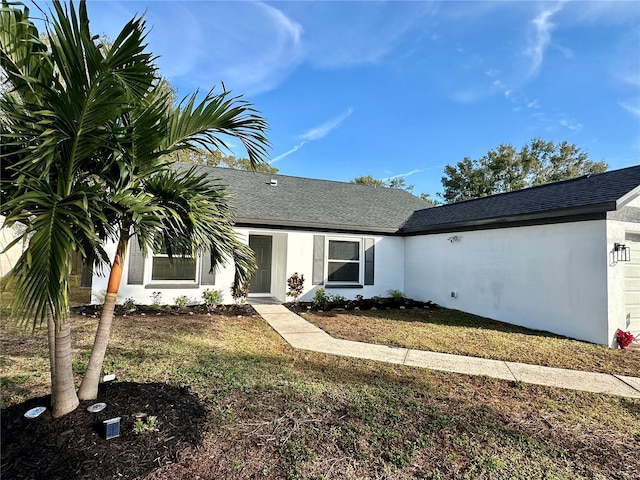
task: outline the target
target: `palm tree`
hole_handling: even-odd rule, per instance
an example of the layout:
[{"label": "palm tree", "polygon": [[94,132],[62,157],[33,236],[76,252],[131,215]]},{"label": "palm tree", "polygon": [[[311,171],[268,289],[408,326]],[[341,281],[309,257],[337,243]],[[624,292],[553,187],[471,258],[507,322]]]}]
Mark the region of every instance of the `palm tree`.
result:
[{"label": "palm tree", "polygon": [[[224,145],[218,137],[219,133],[236,136],[246,146],[251,162],[255,164],[262,161],[267,141],[263,134],[268,126],[248,104],[223,92],[217,95],[209,94],[196,106],[196,93],[176,108],[155,108],[163,102],[153,90],[139,112],[132,112],[130,152],[118,161],[119,168],[114,177],[102,176],[112,193],[108,198],[114,199],[108,210],[112,217],[110,224],[118,226],[119,234],[116,253],[109,277],[105,301],[87,370],[79,391],[80,399],[94,399],[97,395],[100,375],[105,355],[129,240],[135,235],[143,252],[158,251],[164,246],[170,258],[175,255],[199,255],[210,252],[212,269],[230,258],[236,267],[235,285],[246,284],[253,273],[255,262],[251,249],[237,239],[233,227],[234,219],[224,187],[203,174],[197,175],[195,167],[183,172],[176,171],[166,157],[181,150]],[[155,125],[154,131],[163,133],[149,138],[149,124]],[[125,177],[129,181],[123,181],[122,168],[131,168]]]},{"label": "palm tree", "polygon": [[72,4],[69,12],[58,2],[54,2],[55,18],[50,20],[44,41],[30,19],[27,7],[21,10],[3,0],[0,16],[0,61],[5,79],[0,106],[2,113],[0,132],[2,143],[2,212],[7,227],[19,222],[26,226],[24,237],[28,239],[28,246],[11,273],[16,292],[11,302],[13,316],[35,327],[47,319],[51,366],[53,416],[61,416],[78,406],[72,373],[70,331],[68,320],[70,260],[74,249],[84,257],[102,261],[107,257],[100,243],[102,231],[108,224],[99,207],[104,188],[88,174],[99,170],[105,162],[99,153],[118,149],[117,129],[113,119],[126,113],[151,86],[155,71],[150,54],[144,52],[144,23],[136,18],[125,26],[109,51],[103,51],[90,35],[85,4],[81,2],[78,13]]},{"label": "palm tree", "polygon": [[[77,15],[72,3],[68,12],[56,1],[54,6],[57,17],[46,37],[49,48],[39,39],[35,27],[28,20],[28,9],[21,11],[3,2],[1,17],[3,34],[11,29],[10,35],[1,35],[0,54],[12,92],[3,95],[2,106],[5,113],[0,132],[8,147],[4,155],[2,194],[7,226],[20,221],[28,226],[29,246],[15,268],[16,292],[12,306],[14,314],[22,319],[49,320],[54,416],[63,415],[79,404],[73,386],[67,316],[70,254],[76,249],[87,262],[100,269],[107,259],[101,243],[109,239],[118,241],[118,248],[110,270],[108,290],[87,372],[79,394],[81,398],[95,398],[129,239],[134,235],[143,250],[157,250],[164,241],[171,254],[211,252],[213,266],[230,256],[236,263],[236,281],[245,283],[252,272],[253,259],[249,248],[237,240],[231,228],[233,220],[223,187],[193,171],[174,171],[168,154],[185,148],[225,146],[218,134],[234,135],[246,145],[252,163],[260,163],[266,151],[266,123],[249,104],[225,91],[218,95],[211,93],[196,105],[196,93],[174,110],[163,96],[151,55],[144,51],[144,24],[140,18],[131,20],[110,46],[98,45],[89,32],[85,2],[81,2]],[[41,234],[36,226],[50,220],[50,229]],[[37,289],[35,285],[48,285],[48,289]],[[42,57],[49,62],[40,68]]]}]

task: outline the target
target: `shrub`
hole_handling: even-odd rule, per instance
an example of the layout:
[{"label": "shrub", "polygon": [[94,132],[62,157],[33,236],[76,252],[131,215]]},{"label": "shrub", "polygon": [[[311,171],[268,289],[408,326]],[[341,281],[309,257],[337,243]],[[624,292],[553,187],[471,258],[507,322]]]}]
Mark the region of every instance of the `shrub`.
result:
[{"label": "shrub", "polygon": [[346,302],[346,298],[344,296],[336,294],[337,295],[327,294],[324,288],[318,288],[315,292],[313,300],[313,306],[319,309],[325,309],[337,305],[342,305]]},{"label": "shrub", "polygon": [[220,304],[221,300],[221,296],[219,291],[207,289],[202,293],[202,297],[205,305],[208,311],[212,311]]},{"label": "shrub", "polygon": [[185,307],[186,307],[189,302],[189,298],[185,295],[181,295],[183,296],[176,297],[175,300],[175,305],[179,307],[181,309]]},{"label": "shrub", "polygon": [[337,294],[333,295],[328,295],[328,299],[330,304],[341,304],[345,302],[346,302],[346,298],[344,296]]},{"label": "shrub", "polygon": [[244,304],[249,293],[250,284],[248,282],[244,284],[239,284],[232,286],[231,290],[233,298],[236,304]]},{"label": "shrub", "polygon": [[151,296],[152,304],[153,308],[158,309],[160,308],[162,300],[162,292],[152,292]]},{"label": "shrub", "polygon": [[296,271],[287,281],[287,284],[289,288],[287,292],[287,296],[293,297],[295,303],[298,298],[302,293],[304,285],[304,274],[299,275]]},{"label": "shrub", "polygon": [[134,424],[133,429],[134,434],[142,434],[142,433],[158,431],[157,424],[158,426],[157,417],[155,416],[149,416],[145,418],[137,418]]},{"label": "shrub", "polygon": [[314,292],[313,305],[317,308],[326,308],[329,304],[329,297],[325,292],[324,288],[319,288]]},{"label": "shrub", "polygon": [[392,289],[387,291],[388,294],[394,301],[398,303],[402,301],[405,297],[402,291],[396,289]]},{"label": "shrub", "polygon": [[133,297],[128,297],[123,303],[123,308],[127,311],[135,311],[136,309],[136,305],[134,300]]}]

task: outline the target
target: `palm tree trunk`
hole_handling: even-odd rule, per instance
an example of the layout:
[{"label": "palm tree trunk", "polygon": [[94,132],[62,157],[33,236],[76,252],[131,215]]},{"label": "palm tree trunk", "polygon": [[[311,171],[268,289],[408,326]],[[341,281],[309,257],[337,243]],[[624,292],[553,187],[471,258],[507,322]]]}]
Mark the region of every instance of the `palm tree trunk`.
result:
[{"label": "palm tree trunk", "polygon": [[71,333],[68,319],[55,334],[55,377],[52,392],[52,397],[53,417],[56,418],[67,414],[76,409],[79,404],[79,400],[76,394],[72,366]]},{"label": "palm tree trunk", "polygon": [[56,360],[55,350],[56,340],[55,332],[56,334],[55,320],[53,314],[53,312],[49,309],[47,313],[47,322],[48,344],[50,365],[51,390],[53,393],[55,382]]},{"label": "palm tree trunk", "polygon": [[126,252],[129,236],[128,230],[122,229],[113,264],[111,269],[104,303],[87,369],[79,390],[78,395],[81,400],[92,400],[97,398],[100,377],[108,343],[113,319],[116,302],[123,271],[123,264]]}]

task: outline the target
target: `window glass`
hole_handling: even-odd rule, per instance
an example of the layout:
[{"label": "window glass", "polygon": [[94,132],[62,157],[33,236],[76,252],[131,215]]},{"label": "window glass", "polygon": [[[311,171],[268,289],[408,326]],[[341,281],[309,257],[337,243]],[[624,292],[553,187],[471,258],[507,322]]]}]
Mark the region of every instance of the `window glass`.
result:
[{"label": "window glass", "polygon": [[334,282],[357,283],[360,281],[360,241],[355,241],[329,240],[328,246],[327,277],[328,282]]},{"label": "window glass", "polygon": [[154,256],[152,266],[152,280],[169,281],[196,281],[196,259],[189,257],[173,257],[171,263],[168,257],[162,256]]},{"label": "window glass", "polygon": [[328,258],[331,260],[345,260],[358,261],[360,252],[360,243],[357,241],[343,241],[329,240],[329,251]]}]

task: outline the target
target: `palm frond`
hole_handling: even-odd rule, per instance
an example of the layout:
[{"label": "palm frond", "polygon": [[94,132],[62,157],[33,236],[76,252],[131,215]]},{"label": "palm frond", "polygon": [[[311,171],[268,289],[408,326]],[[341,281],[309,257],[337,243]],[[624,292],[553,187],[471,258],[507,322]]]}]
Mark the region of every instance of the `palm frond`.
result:
[{"label": "palm frond", "polygon": [[214,94],[212,89],[202,101],[196,104],[198,92],[186,97],[172,113],[169,119],[168,135],[162,149],[170,151],[200,147],[210,150],[215,149],[229,149],[220,134],[231,136],[240,140],[246,148],[252,166],[265,161],[269,144],[266,135],[268,124],[251,104],[238,96],[233,97],[229,91],[225,91],[219,94]]},{"label": "palm frond", "polygon": [[[96,198],[100,192],[81,189],[73,191],[66,197],[60,197],[57,192],[51,191],[46,183],[41,182],[38,187],[24,193],[8,202],[6,223],[7,227],[18,222],[26,226],[25,236],[30,239],[28,246],[19,259],[10,274],[20,295],[13,295],[11,302],[12,316],[23,322],[32,321],[34,327],[45,319],[48,311],[53,312],[57,327],[64,323],[68,309],[69,278],[72,252],[77,249],[84,258],[105,255],[99,237],[94,233],[93,224],[98,213],[90,205],[97,205]],[[78,242],[78,237],[84,238],[84,242]]]}]

